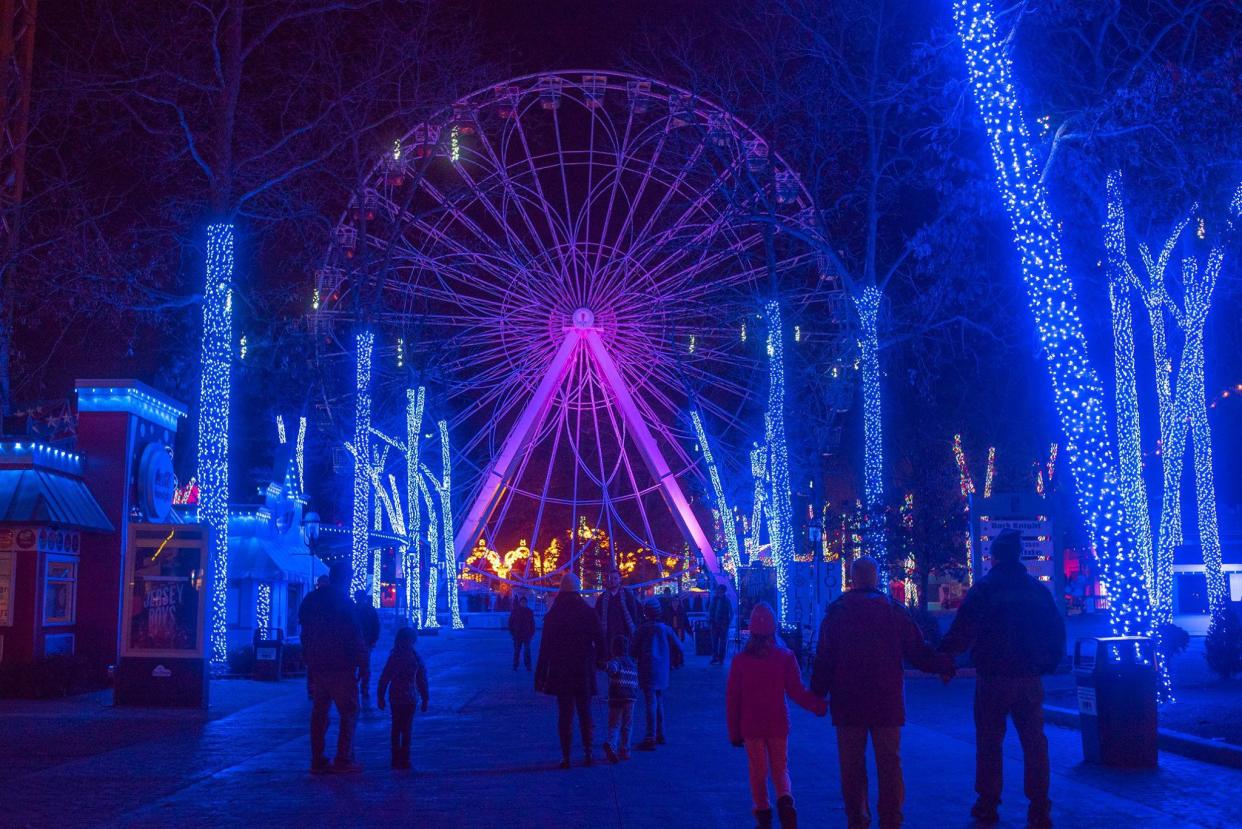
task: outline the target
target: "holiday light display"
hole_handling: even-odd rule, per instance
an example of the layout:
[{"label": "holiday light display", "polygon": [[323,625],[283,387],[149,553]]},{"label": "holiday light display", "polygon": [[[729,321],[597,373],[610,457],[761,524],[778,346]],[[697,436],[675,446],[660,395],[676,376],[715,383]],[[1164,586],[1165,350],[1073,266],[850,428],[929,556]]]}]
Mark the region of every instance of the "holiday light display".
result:
[{"label": "holiday light display", "polygon": [[992,498],[993,485],[995,477],[996,462],[996,446],[991,446],[988,450],[983,497],[986,498]]},{"label": "holiday light display", "polygon": [[[975,485],[962,447],[961,434],[955,434],[953,440],[953,451],[959,474],[959,488],[966,514],[969,515],[970,505],[969,495],[976,493]],[[973,540],[969,530],[965,537],[966,583],[968,587],[973,584]],[[990,486],[994,471],[995,447],[989,449],[989,458],[987,476],[985,480],[985,498],[990,496]]]},{"label": "holiday light display", "polygon": [[[884,495],[883,472],[883,434],[878,337],[878,318],[882,297],[880,290],[874,286],[868,286],[853,295],[856,312],[859,318],[864,419],[864,497],[868,518],[864,533],[867,553],[883,564],[887,559],[885,554],[882,509]],[[889,578],[881,576],[881,588],[887,592]]]},{"label": "holiday light display", "polygon": [[198,519],[210,528],[209,545],[211,568],[211,662],[222,666],[227,660],[227,612],[229,457],[229,423],[231,388],[232,323],[232,290],[234,263],[234,227],[230,222],[207,226],[206,277],[203,295],[203,325],[201,349],[201,373],[198,424],[197,480],[199,488]]},{"label": "holiday light display", "polygon": [[418,489],[428,516],[428,565],[427,602],[423,627],[428,628],[438,628],[439,624],[437,615],[438,601],[438,552],[440,547],[438,523],[435,519],[435,508],[427,485],[422,475],[417,475]]},{"label": "holiday light display", "polygon": [[442,475],[440,486],[444,570],[448,604],[451,617],[451,624],[454,629],[462,629],[464,625],[460,616],[456,560],[453,539],[453,525],[451,501],[451,464],[448,428],[446,420],[439,420],[438,425],[441,447]]},{"label": "holiday light display", "polygon": [[787,624],[791,608],[789,598],[791,565],[794,549],[790,479],[785,426],[785,383],[783,333],[780,305],[775,299],[766,303],[765,312],[768,332],[767,349],[769,360],[769,384],[767,412],[765,416],[765,438],[770,454],[771,493],[769,531],[772,559],[775,564],[780,621]]},{"label": "holiday light display", "polygon": [[1126,255],[1124,206],[1119,172],[1113,172],[1107,178],[1107,214],[1104,229],[1108,266],[1108,282],[1112,324],[1114,368],[1114,398],[1120,472],[1119,492],[1132,528],[1149,598],[1154,604],[1155,564],[1148,497],[1142,475],[1142,441],[1136,369],[1131,288],[1137,283]]},{"label": "holiday light display", "polygon": [[356,334],[355,352],[356,370],[354,438],[353,442],[354,460],[351,562],[352,567],[351,592],[365,588],[368,577],[366,566],[370,554],[368,524],[367,518],[370,505],[371,477],[369,469],[371,425],[371,370],[374,334],[370,329],[362,328]]},{"label": "holiday light display", "polygon": [[305,445],[307,426],[307,420],[306,416],[300,416],[297,436],[295,444],[295,459],[298,483],[298,489],[299,493],[305,493],[304,469],[305,449]]},{"label": "holiday light display", "polygon": [[287,442],[287,434],[284,420],[282,415],[278,414],[275,417],[277,429],[278,444],[284,446]]},{"label": "holiday light display", "polygon": [[425,402],[425,388],[420,386],[417,390],[406,389],[407,408],[406,413],[406,500],[409,513],[407,525],[407,558],[405,563],[407,602],[411,618],[416,625],[421,625],[422,617],[421,561],[422,525],[421,496],[418,487],[419,467],[420,463],[419,446]]},{"label": "holiday light display", "polygon": [[721,479],[702,422],[700,413],[697,408],[691,410],[691,416],[698,442],[702,450],[717,504],[720,525],[728,556],[726,564],[730,566],[735,579],[741,563],[735,522],[726,499]]},{"label": "holiday light display", "polygon": [[1011,224],[1029,304],[1049,372],[1079,507],[1101,566],[1101,576],[1110,599],[1110,618],[1115,633],[1150,635],[1153,626],[1140,562],[1137,558],[1116,489],[1114,454],[1109,440],[1102,383],[1091,366],[1073,284],[1061,255],[1060,231],[1047,206],[1046,194],[1013,83],[1013,69],[990,0],[954,0],[954,13],[976,103],[986,128],[996,170],[997,184]]},{"label": "holiday light display", "polygon": [[256,612],[256,628],[261,629],[271,628],[272,599],[272,587],[270,583],[263,582],[257,585]]}]

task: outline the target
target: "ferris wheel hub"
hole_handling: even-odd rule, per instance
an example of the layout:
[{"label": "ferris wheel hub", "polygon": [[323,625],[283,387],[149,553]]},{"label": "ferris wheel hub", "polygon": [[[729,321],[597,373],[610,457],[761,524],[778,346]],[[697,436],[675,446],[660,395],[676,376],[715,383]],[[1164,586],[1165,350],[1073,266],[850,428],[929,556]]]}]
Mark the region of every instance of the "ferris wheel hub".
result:
[{"label": "ferris wheel hub", "polygon": [[581,307],[573,312],[572,319],[575,328],[582,329],[587,329],[594,326],[595,316],[593,312],[589,308]]}]

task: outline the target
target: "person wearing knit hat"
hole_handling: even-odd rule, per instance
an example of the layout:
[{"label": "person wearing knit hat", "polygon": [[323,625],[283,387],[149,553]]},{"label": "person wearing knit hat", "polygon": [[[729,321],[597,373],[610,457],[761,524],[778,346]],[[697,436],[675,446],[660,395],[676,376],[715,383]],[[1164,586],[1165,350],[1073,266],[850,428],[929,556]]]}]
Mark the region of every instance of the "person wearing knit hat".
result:
[{"label": "person wearing knit hat", "polygon": [[1035,829],[1051,826],[1050,767],[1048,744],[1043,728],[1043,689],[1041,675],[1054,672],[1066,655],[1066,625],[1049,588],[1027,572],[1021,560],[1023,544],[1020,532],[1006,528],[990,541],[991,569],[971,586],[939,648],[950,657],[970,650],[977,675],[973,708],[977,755],[975,787],[978,797],[970,813],[978,822],[997,822],[1002,788],[1003,745],[1008,720],[1012,719],[1023,751],[1024,791],[1028,798],[1027,825]]},{"label": "person wearing knit hat", "polygon": [[536,690],[556,697],[558,709],[558,732],[562,757],[561,768],[570,768],[573,721],[576,712],[584,751],[584,764],[592,765],[593,724],[591,714],[591,698],[596,694],[596,665],[607,658],[609,652],[604,641],[602,628],[594,611],[580,595],[581,585],[578,577],[567,571],[561,579],[559,592],[545,617],[534,677]]},{"label": "person wearing knit hat", "polygon": [[726,689],[726,715],[731,744],[746,749],[754,813],[758,826],[763,829],[772,825],[773,814],[768,789],[769,771],[777,796],[777,809],[782,829],[796,827],[797,816],[792,795],[787,752],[790,723],[787,697],[818,716],[826,715],[827,703],[804,688],[796,658],[778,639],[776,615],[767,602],[759,602],[753,609],[750,618],[750,637],[746,646],[731,662]]},{"label": "person wearing knit hat", "polygon": [[639,686],[645,703],[646,725],[646,736],[636,747],[641,750],[650,751],[665,743],[664,710],[664,692],[669,688],[669,676],[671,669],[681,667],[685,657],[673,629],[660,620],[662,609],[658,599],[652,596],[644,605],[645,620],[639,625],[633,641],[632,652],[636,659],[638,667]]}]

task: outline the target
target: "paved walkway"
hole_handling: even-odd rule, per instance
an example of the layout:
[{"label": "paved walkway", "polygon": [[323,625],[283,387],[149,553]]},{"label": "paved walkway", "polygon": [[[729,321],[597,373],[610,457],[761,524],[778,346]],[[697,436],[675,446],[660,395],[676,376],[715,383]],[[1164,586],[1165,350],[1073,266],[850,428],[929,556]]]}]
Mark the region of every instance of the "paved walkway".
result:
[{"label": "paved walkway", "polygon": [[[388,769],[387,717],[377,711],[359,724],[358,753],[366,772],[352,777],[309,777],[304,683],[292,679],[276,685],[234,680],[214,683],[212,711],[204,714],[114,709],[103,695],[56,702],[0,702],[0,826],[229,827],[233,826],[608,827],[750,827],[744,753],[727,745],[723,725],[723,671],[695,657],[676,675],[668,704],[669,746],[619,765],[558,771],[553,701],[533,693],[529,674],[509,671],[509,643],[503,632],[477,631],[423,639],[419,647],[429,664],[432,694],[431,712],[416,718],[412,773]],[[1130,773],[1083,766],[1077,732],[1052,728],[1054,816],[1059,827],[1236,827],[1242,773],[1167,755],[1159,771]],[[970,680],[943,687],[936,680],[916,680],[910,684],[911,723],[904,734],[908,826],[950,829],[972,826],[966,815],[972,800],[973,732],[969,719]],[[805,827],[842,827],[835,746],[829,724],[795,709],[791,759],[794,787]],[[1025,809],[1016,764],[1006,780],[1004,827],[1020,826]],[[1012,734],[1007,756],[1021,756]]]}]

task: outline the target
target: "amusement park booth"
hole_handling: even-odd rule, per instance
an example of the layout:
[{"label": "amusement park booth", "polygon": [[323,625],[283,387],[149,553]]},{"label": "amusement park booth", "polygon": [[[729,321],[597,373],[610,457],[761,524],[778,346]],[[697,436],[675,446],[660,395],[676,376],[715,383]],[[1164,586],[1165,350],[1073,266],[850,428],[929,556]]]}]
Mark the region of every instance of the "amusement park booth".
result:
[{"label": "amusement park booth", "polygon": [[117,664],[121,648],[121,604],[125,593],[131,529],[148,523],[161,526],[182,523],[172,507],[176,484],[173,468],[172,452],[179,422],[187,413],[181,404],[137,380],[77,380],[77,448],[82,454],[82,476],[106,517],[107,531],[82,535],[77,600],[77,655],[100,668]]},{"label": "amusement park booth", "polygon": [[281,628],[286,638],[298,636],[298,609],[303,598],[312,589],[316,579],[327,572],[327,567],[311,552],[306,524],[303,519],[304,503],[297,489],[295,477],[287,476],[282,483],[271,483],[265,488],[263,505],[249,508],[231,507],[229,518],[229,567],[226,610],[229,649],[251,645],[256,629]]},{"label": "amusement park booth", "polygon": [[84,540],[100,534],[109,534],[115,529],[82,478],[82,458],[75,453],[38,443],[7,441],[0,444],[0,664],[18,665],[60,655],[73,656],[88,627],[79,605]]}]

